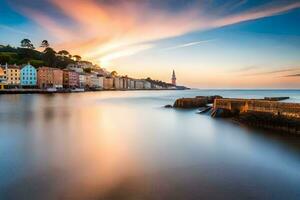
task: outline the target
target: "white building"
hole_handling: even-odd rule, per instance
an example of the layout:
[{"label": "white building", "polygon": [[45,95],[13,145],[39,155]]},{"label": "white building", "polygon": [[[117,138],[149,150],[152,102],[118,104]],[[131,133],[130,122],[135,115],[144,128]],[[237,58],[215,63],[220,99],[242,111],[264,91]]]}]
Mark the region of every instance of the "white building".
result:
[{"label": "white building", "polygon": [[135,80],[135,89],[144,89],[144,81],[142,80]]},{"label": "white building", "polygon": [[79,84],[80,88],[85,88],[86,86],[87,81],[86,74],[82,73],[80,73],[79,76]]},{"label": "white building", "polygon": [[135,81],[132,79],[128,79],[128,89],[135,89]]},{"label": "white building", "polygon": [[100,87],[99,77],[95,74],[91,74],[93,75],[90,75],[91,81],[91,87],[98,88]]},{"label": "white building", "polygon": [[113,78],[114,82],[113,85],[114,83],[114,89],[120,89],[120,78],[119,77],[115,77]]},{"label": "white building", "polygon": [[152,87],[151,88],[151,83],[147,81],[144,81],[144,89],[151,89]]},{"label": "white building", "polygon": [[98,76],[99,85],[98,83],[99,88],[103,89],[104,87],[104,77],[102,76]]}]

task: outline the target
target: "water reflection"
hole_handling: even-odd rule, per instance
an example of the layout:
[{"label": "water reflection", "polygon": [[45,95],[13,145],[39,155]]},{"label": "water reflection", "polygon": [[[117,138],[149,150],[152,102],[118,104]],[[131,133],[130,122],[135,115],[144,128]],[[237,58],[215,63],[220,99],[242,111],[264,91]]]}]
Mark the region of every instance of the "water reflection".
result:
[{"label": "water reflection", "polygon": [[[166,109],[161,107],[178,97],[208,94],[212,91],[159,91],[157,92],[111,92],[51,95],[4,95],[0,97],[0,199],[61,199],[199,199],[203,198],[218,199],[241,197],[238,199],[266,198],[279,199],[283,197],[294,200],[300,194],[298,187],[300,180],[299,165],[300,167],[299,152],[297,148],[289,149],[291,142],[295,148],[300,146],[299,137],[285,137],[262,134],[256,131],[239,127],[221,120],[214,120],[207,116],[195,114],[194,109],[189,111]],[[218,91],[226,95],[244,95],[242,91]],[[300,95],[294,91],[289,95],[298,100]],[[279,94],[270,91],[270,96]],[[249,97],[253,93],[246,91]]]}]

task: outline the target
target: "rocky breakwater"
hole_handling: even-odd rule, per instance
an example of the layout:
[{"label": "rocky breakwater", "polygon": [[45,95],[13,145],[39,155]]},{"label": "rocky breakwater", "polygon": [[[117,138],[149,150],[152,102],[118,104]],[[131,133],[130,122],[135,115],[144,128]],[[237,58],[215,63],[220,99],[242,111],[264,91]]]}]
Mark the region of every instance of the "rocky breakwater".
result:
[{"label": "rocky breakwater", "polygon": [[208,104],[210,104],[214,103],[215,99],[221,98],[223,97],[219,96],[215,95],[217,96],[197,96],[193,98],[181,98],[176,100],[173,106],[175,108],[183,108],[187,109],[194,108],[207,107]]},{"label": "rocky breakwater", "polygon": [[272,100],[245,99],[215,99],[212,113],[212,117],[231,118],[243,124],[256,127],[269,129],[284,132],[295,133],[300,134],[300,103],[289,103],[279,102]]}]

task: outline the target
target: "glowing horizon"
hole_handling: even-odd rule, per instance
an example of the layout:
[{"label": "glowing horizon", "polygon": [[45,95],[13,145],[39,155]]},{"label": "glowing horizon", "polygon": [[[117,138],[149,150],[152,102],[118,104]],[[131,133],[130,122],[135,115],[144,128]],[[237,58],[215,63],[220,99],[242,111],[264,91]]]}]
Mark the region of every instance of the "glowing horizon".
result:
[{"label": "glowing horizon", "polygon": [[72,0],[34,0],[25,3],[20,0],[0,0],[3,11],[0,17],[5,19],[0,20],[0,44],[10,44],[17,45],[21,39],[28,38],[35,42],[45,39],[49,40],[52,47],[57,50],[65,49],[74,54],[79,54],[85,59],[100,64],[100,66],[139,78],[150,77],[170,82],[171,72],[175,68],[179,84],[195,87],[206,88],[299,88],[300,78],[300,55],[300,28],[296,25],[300,19],[300,2],[295,0],[288,0],[283,2],[278,0],[253,1],[241,0],[233,0],[223,3],[217,0],[182,0],[176,1],[168,0],[164,2],[153,0],[134,1]]}]

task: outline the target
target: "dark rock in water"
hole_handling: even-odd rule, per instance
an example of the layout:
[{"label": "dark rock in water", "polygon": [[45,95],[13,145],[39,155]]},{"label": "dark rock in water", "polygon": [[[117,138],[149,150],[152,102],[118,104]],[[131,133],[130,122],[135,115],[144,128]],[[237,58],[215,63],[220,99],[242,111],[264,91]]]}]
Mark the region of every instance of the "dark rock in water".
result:
[{"label": "dark rock in water", "polygon": [[265,97],[264,100],[273,101],[280,101],[289,99],[291,97]]},{"label": "dark rock in water", "polygon": [[173,106],[173,107],[178,108],[193,108],[206,107],[207,105],[208,104],[213,103],[216,98],[223,98],[219,96],[198,96],[194,98],[181,98],[176,100]]},{"label": "dark rock in water", "polygon": [[166,108],[172,108],[174,106],[168,104],[168,105],[163,106]]}]

